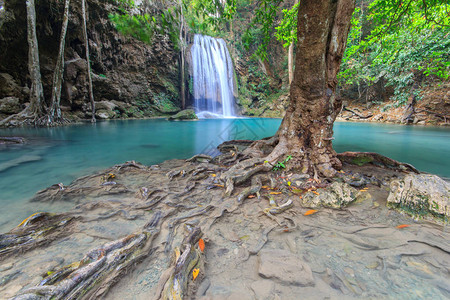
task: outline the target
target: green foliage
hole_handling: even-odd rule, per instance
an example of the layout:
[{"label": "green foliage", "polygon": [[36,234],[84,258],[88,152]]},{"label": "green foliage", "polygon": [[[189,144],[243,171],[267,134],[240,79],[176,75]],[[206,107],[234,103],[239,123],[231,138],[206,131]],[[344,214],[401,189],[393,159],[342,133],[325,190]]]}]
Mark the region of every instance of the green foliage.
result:
[{"label": "green foliage", "polygon": [[299,2],[290,9],[283,9],[283,17],[280,23],[280,25],[275,28],[276,30],[275,36],[279,41],[283,42],[283,47],[288,47],[292,43],[297,43],[297,18],[298,12]]},{"label": "green foliage", "polygon": [[274,171],[278,171],[282,169],[285,169],[286,167],[287,162],[293,158],[291,157],[293,156],[289,155],[282,161],[279,161],[274,165],[272,170]]},{"label": "green foliage", "polygon": [[217,36],[224,32],[221,29],[235,16],[236,10],[236,0],[227,0],[223,1],[211,0],[203,1],[205,0],[192,0],[185,3],[186,21],[188,25],[194,33],[207,34],[205,35]]},{"label": "green foliage", "polygon": [[[368,87],[373,85],[383,78],[388,86],[392,86],[394,90],[393,99],[400,105],[406,103],[410,95],[411,88],[415,82],[420,82],[424,76],[430,76],[438,80],[448,80],[450,73],[450,34],[449,19],[444,16],[448,14],[449,6],[441,1],[410,1],[399,6],[394,5],[392,1],[374,0],[365,11],[359,8],[355,10],[352,20],[352,27],[348,37],[347,46],[341,66],[341,71],[338,77],[341,84],[356,85]],[[364,29],[373,27],[365,37]],[[414,93],[419,94],[421,89],[416,89]],[[427,3],[426,10],[423,3]]]},{"label": "green foliage", "polygon": [[110,14],[109,18],[114,24],[116,29],[122,34],[126,36],[131,36],[137,39],[146,43],[150,44],[154,32],[153,19],[148,14],[142,15],[119,14]]}]

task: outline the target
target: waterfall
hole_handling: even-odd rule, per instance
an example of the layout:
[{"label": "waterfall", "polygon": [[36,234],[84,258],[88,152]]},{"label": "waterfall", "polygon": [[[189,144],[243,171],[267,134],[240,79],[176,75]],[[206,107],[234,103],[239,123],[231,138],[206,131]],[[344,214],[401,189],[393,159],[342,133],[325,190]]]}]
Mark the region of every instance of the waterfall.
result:
[{"label": "waterfall", "polygon": [[235,116],[234,107],[234,98],[233,94],[234,86],[234,71],[232,62],[226,44],[224,40],[198,34],[194,35],[194,42],[191,49],[193,76],[193,86],[194,104],[197,115],[201,118],[210,115],[218,117],[231,117]]}]

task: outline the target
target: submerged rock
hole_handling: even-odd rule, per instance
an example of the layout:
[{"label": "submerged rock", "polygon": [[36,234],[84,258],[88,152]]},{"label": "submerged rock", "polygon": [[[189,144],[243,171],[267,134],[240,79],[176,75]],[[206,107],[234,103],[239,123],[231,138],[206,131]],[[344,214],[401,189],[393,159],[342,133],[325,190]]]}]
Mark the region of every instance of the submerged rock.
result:
[{"label": "submerged rock", "polygon": [[313,275],[310,267],[299,257],[285,250],[277,249],[270,249],[266,250],[262,250],[259,254],[259,259],[258,274],[264,278],[274,278],[282,283],[302,286],[312,286],[315,284]]},{"label": "submerged rock", "polygon": [[402,179],[396,180],[392,180],[390,184],[390,193],[387,200],[388,206],[396,208],[406,212],[411,215],[418,216],[423,216],[430,215],[438,217],[448,218],[450,215],[450,184],[439,177],[435,175],[425,174],[409,174]]},{"label": "submerged rock", "polygon": [[183,110],[173,116],[172,116],[167,119],[172,120],[194,120],[198,119],[198,118],[195,113],[194,110],[190,109],[185,109],[187,110]]},{"label": "submerged rock", "polygon": [[318,189],[317,192],[309,192],[305,193],[302,199],[303,205],[311,208],[322,207],[341,208],[346,206],[352,202],[356,200],[357,190],[346,183],[340,182],[333,182],[329,187],[322,189]]}]

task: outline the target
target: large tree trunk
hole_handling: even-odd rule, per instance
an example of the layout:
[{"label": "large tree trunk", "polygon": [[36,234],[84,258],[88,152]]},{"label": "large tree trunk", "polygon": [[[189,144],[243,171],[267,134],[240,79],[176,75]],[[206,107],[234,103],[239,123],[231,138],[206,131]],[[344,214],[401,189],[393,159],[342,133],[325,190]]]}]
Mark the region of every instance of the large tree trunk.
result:
[{"label": "large tree trunk", "polygon": [[38,44],[36,30],[36,21],[35,4],[34,0],[26,0],[27,16],[27,37],[29,48],[28,63],[28,67],[30,75],[31,80],[30,99],[30,103],[26,111],[30,117],[34,117],[36,121],[43,113],[43,108],[42,108],[44,96],[43,93],[43,89],[41,80],[41,76],[39,58]]},{"label": "large tree trunk", "polygon": [[61,29],[59,51],[53,76],[52,94],[50,110],[48,116],[48,126],[56,122],[61,122],[62,118],[60,106],[61,92],[63,74],[64,64],[64,56],[65,40],[67,29],[69,17],[69,10],[70,0],[65,0],[64,14]]},{"label": "large tree trunk", "polygon": [[87,32],[86,10],[85,0],[81,0],[82,5],[83,27],[83,32],[85,43],[85,48],[87,64],[88,86],[89,84],[89,96],[91,104],[92,116],[91,122],[95,123],[96,122],[95,115],[95,104],[93,94],[93,92],[91,74],[90,59],[89,50],[89,46]]},{"label": "large tree trunk", "polygon": [[290,102],[284,118],[277,133],[279,140],[278,144],[267,158],[268,162],[273,162],[288,154],[294,157],[290,167],[298,169],[305,173],[317,173],[326,177],[333,177],[341,164],[332,146],[333,132],[333,124],[342,103],[337,99],[335,92],[337,81],[337,75],[345,48],[352,14],[354,10],[354,0],[302,0],[299,7],[298,20],[298,41],[294,77],[290,91]]}]

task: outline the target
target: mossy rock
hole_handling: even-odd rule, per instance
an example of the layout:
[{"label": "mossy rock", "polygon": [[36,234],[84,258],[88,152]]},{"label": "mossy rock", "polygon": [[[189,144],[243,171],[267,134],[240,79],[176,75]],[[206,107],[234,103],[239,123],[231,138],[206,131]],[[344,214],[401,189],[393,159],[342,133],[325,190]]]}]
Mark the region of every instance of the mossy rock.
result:
[{"label": "mossy rock", "polygon": [[439,177],[435,175],[427,174],[408,174],[402,179],[392,180],[390,186],[390,193],[387,200],[387,205],[392,208],[405,212],[411,216],[420,218],[427,217],[437,218],[446,222],[450,216],[450,184]]},{"label": "mossy rock", "polygon": [[168,118],[168,119],[173,121],[182,120],[197,120],[198,118],[194,111],[195,110],[189,109],[185,109],[187,110],[183,110],[176,114]]}]

